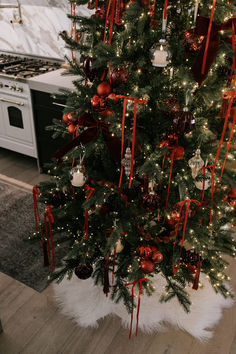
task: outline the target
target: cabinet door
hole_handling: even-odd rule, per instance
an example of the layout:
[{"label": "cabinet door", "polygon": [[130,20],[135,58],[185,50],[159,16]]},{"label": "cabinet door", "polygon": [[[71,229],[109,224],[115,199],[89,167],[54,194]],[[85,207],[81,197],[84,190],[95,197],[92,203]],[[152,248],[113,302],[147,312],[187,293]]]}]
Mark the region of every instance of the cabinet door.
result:
[{"label": "cabinet door", "polygon": [[33,138],[31,120],[31,110],[28,101],[24,99],[12,96],[11,98],[2,94],[0,96],[0,104],[2,112],[2,119],[1,119],[3,127],[5,137],[14,139],[24,142],[32,144],[33,142]]}]

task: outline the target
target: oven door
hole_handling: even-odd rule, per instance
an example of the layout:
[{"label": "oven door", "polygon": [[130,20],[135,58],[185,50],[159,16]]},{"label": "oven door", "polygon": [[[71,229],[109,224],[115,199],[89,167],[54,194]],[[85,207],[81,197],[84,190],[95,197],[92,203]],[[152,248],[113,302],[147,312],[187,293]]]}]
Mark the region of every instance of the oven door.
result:
[{"label": "oven door", "polygon": [[1,121],[1,128],[5,137],[11,139],[23,142],[24,143],[33,144],[33,139],[31,109],[29,105],[29,101],[27,99],[8,94],[0,93]]}]

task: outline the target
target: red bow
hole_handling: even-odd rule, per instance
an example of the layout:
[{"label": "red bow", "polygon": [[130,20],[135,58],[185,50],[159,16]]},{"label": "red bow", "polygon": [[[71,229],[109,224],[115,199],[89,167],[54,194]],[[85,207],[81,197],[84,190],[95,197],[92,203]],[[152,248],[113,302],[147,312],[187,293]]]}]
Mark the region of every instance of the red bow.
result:
[{"label": "red bow", "polygon": [[136,331],[135,335],[137,336],[138,330],[138,325],[139,315],[140,307],[141,297],[142,283],[143,281],[147,282],[147,280],[146,278],[142,278],[138,280],[130,283],[125,284],[125,286],[133,285],[132,286],[132,304],[131,321],[129,337],[130,340],[132,333],[133,315],[133,311],[134,293],[134,288],[137,283],[139,283],[139,288],[138,305],[137,311],[136,324]]},{"label": "red bow", "polygon": [[117,137],[113,136],[109,130],[109,125],[102,121],[97,120],[92,114],[88,113],[83,113],[78,119],[79,125],[88,128],[85,130],[72,141],[68,143],[56,152],[53,156],[58,159],[58,164],[62,163],[62,157],[71,150],[75,147],[81,144],[86,144],[94,140],[98,137],[100,131],[101,131],[104,139],[111,154],[115,161],[120,162],[120,141]]}]

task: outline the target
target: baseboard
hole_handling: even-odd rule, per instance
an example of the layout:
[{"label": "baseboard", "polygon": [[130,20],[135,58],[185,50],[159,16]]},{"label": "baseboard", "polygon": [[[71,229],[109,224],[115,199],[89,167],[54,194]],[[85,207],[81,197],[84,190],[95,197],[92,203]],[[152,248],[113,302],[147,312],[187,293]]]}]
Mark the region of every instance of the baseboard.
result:
[{"label": "baseboard", "polygon": [[22,190],[22,189],[28,192],[31,192],[33,187],[29,184],[18,180],[7,176],[2,174],[0,174],[0,181],[6,184],[13,186]]}]

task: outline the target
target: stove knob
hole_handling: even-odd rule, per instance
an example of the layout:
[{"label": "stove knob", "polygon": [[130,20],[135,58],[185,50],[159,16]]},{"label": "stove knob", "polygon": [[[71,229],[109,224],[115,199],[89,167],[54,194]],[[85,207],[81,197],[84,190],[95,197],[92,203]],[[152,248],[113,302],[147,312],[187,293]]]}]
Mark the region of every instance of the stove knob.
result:
[{"label": "stove knob", "polygon": [[10,86],[10,90],[16,91],[16,86]]},{"label": "stove knob", "polygon": [[17,86],[16,91],[21,92],[23,92],[23,88],[22,87],[18,87]]},{"label": "stove knob", "polygon": [[0,81],[0,88],[4,87],[3,86],[3,85]]}]

